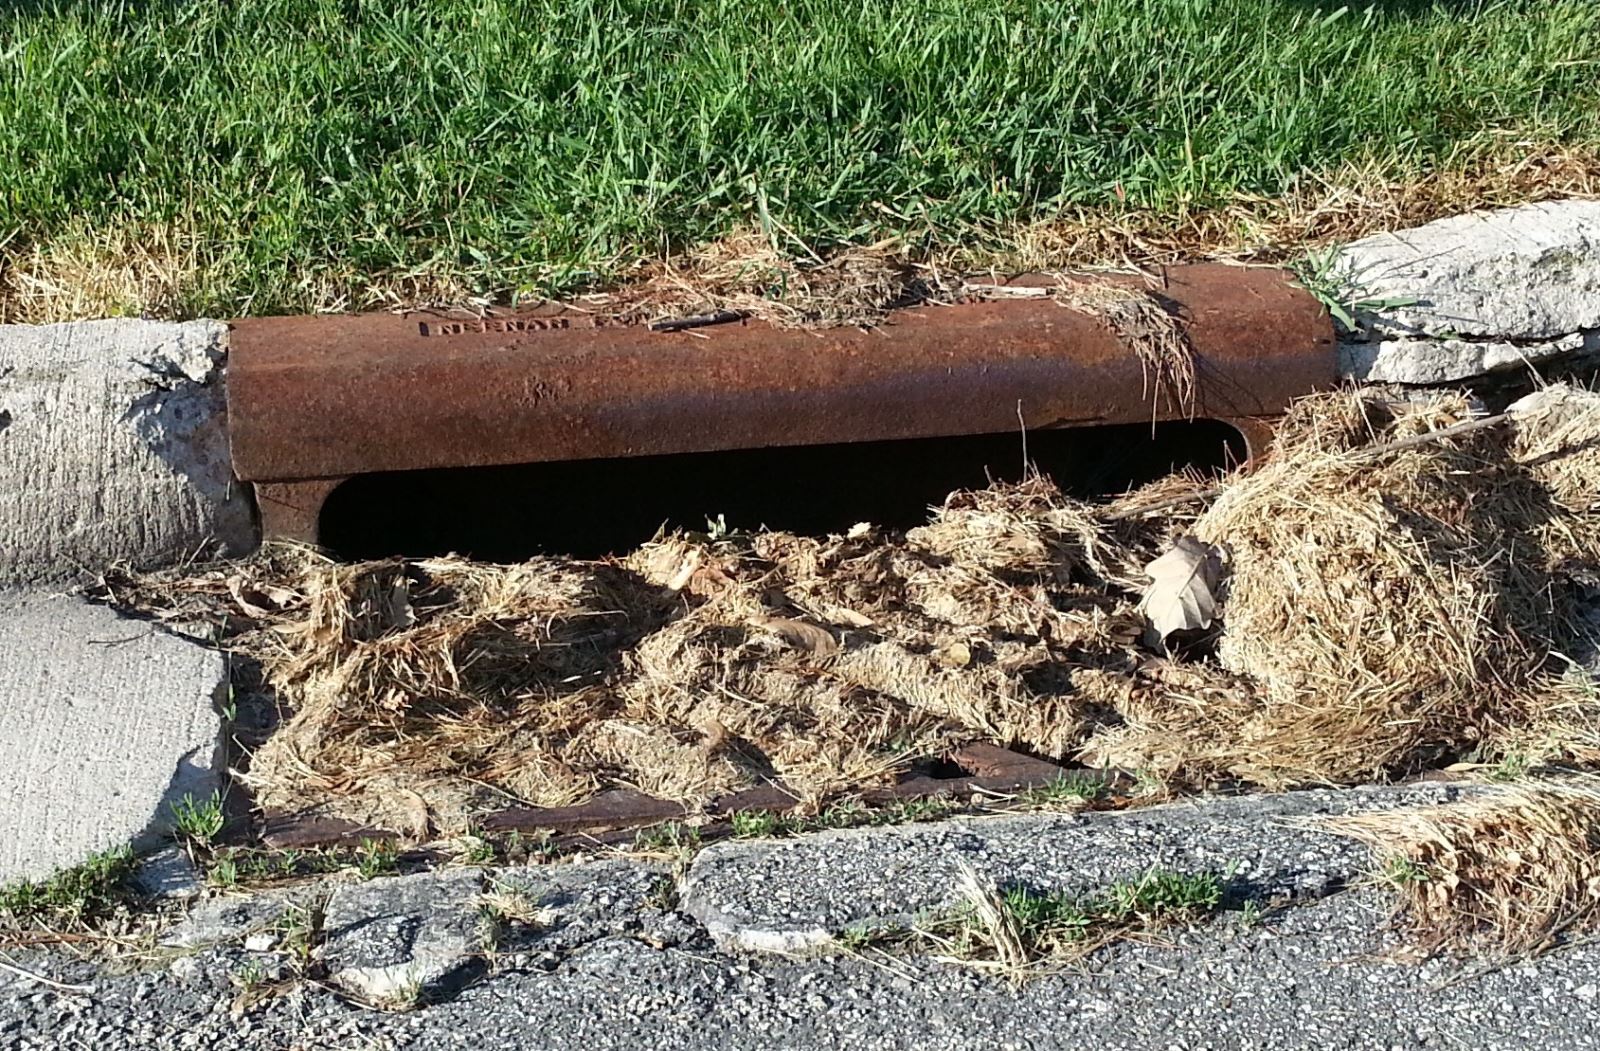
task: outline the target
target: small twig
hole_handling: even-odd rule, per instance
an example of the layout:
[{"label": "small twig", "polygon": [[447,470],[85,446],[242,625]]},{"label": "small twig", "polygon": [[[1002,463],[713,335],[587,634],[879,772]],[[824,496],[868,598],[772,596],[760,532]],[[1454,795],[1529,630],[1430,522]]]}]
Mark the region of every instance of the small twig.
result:
[{"label": "small twig", "polygon": [[1021,439],[1022,467],[1023,476],[1026,476],[1029,467],[1027,429],[1023,411],[1022,399],[1018,399],[1016,406],[1016,411]]},{"label": "small twig", "polygon": [[719,310],[711,313],[649,322],[648,330],[660,332],[672,332],[738,321],[744,316],[738,312],[729,310]]},{"label": "small twig", "polygon": [[[1364,460],[1479,431],[1505,422],[1513,418],[1509,412],[1458,423],[1438,430],[1352,451],[1345,456],[1349,460]],[[1223,490],[1223,486],[1213,486],[1205,489],[1160,500],[1100,516],[1102,522],[1116,522],[1136,517],[1151,512],[1210,499],[1220,495]]]},{"label": "small twig", "polygon": [[7,955],[0,953],[5,956],[5,960],[0,960],[0,970],[4,970],[22,978],[36,982],[59,991],[80,994],[86,994],[94,991],[92,986],[71,984],[59,982],[45,976],[21,967],[12,962],[8,962],[11,958]]}]

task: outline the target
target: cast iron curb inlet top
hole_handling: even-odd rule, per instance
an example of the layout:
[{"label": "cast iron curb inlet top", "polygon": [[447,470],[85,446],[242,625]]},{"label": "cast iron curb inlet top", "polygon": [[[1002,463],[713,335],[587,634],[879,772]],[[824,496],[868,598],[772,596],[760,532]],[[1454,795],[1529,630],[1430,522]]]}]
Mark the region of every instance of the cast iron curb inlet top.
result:
[{"label": "cast iron curb inlet top", "polygon": [[[1180,327],[1193,367],[1193,391],[1181,400],[1160,389],[1134,340],[1099,314],[1070,307],[1048,294],[900,309],[872,328],[784,329],[751,319],[669,331],[612,320],[554,304],[533,311],[472,317],[427,312],[249,319],[233,322],[226,387],[234,471],[255,486],[265,537],[316,542],[321,503],[339,483],[357,474],[998,433],[1017,430],[1198,418],[1221,419],[1241,429],[1254,455],[1271,434],[1261,421],[1281,414],[1292,399],[1337,383],[1334,329],[1325,308],[1284,270],[1203,264],[1169,269],[1154,294]],[[1150,288],[1142,278],[1107,277],[1105,283]]]}]

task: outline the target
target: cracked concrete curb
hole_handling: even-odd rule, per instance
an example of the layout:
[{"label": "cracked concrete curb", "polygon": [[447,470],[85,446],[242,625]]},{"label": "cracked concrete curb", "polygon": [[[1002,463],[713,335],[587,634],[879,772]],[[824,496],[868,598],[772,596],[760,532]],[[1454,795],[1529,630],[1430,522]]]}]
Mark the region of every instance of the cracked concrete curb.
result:
[{"label": "cracked concrete curb", "polygon": [[337,887],[328,898],[323,921],[324,940],[322,952],[332,982],[372,1003],[407,1007],[432,994],[453,988],[469,978],[489,950],[488,928],[480,916],[479,899],[484,886],[482,869],[470,868],[426,872]]},{"label": "cracked concrete curb", "polygon": [[1423,385],[1457,382],[1566,357],[1600,356],[1600,201],[1568,200],[1456,216],[1407,231],[1379,234],[1348,245],[1341,252],[1341,271],[1358,288],[1357,298],[1369,304],[1354,311],[1359,331],[1342,342],[1340,368],[1345,377],[1363,381]]},{"label": "cracked concrete curb", "polygon": [[172,826],[171,805],[187,794],[203,800],[220,788],[224,758],[223,725],[216,704],[229,679],[224,655],[111,610],[66,597],[0,595],[0,887],[17,880],[37,880],[86,860],[90,855],[131,843],[137,850],[160,845]]},{"label": "cracked concrete curb", "polygon": [[1003,884],[1021,884],[1039,892],[1087,893],[1116,881],[1137,878],[1154,866],[1176,871],[1230,873],[1230,896],[1268,901],[1322,898],[1364,878],[1371,871],[1371,852],[1352,840],[1293,824],[1294,819],[1447,802],[1477,789],[1459,785],[1429,784],[1413,786],[1313,791],[1190,801],[1131,811],[1003,816],[827,833],[797,839],[715,844],[697,855],[681,888],[682,907],[725,949],[793,954],[826,949],[843,930],[908,925],[920,914],[954,905],[958,859]]},{"label": "cracked concrete curb", "polygon": [[222,380],[228,328],[219,322],[164,323],[128,319],[36,326],[0,325],[0,588],[63,580],[119,559],[142,565],[177,562],[212,550],[240,554],[255,547],[257,535],[250,495],[232,477]]}]

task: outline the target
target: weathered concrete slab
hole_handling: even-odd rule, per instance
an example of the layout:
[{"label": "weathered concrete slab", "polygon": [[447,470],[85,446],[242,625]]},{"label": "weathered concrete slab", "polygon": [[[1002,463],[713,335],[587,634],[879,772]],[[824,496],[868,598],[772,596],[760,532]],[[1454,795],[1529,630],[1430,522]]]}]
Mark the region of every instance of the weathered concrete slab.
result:
[{"label": "weathered concrete slab", "polygon": [[1342,253],[1365,294],[1373,299],[1412,298],[1415,303],[1361,313],[1356,319],[1375,334],[1392,338],[1408,336],[1545,340],[1600,327],[1600,201],[1573,200],[1472,213],[1437,221],[1411,230],[1381,234],[1349,244]]},{"label": "weathered concrete slab", "polygon": [[269,930],[278,924],[298,903],[298,896],[292,893],[234,897],[230,896],[214,898],[197,904],[183,920],[162,934],[158,944],[170,948],[195,949],[230,943],[241,943],[252,935]]},{"label": "weathered concrete slab", "polygon": [[131,842],[141,848],[155,845],[170,831],[170,804],[188,793],[202,799],[219,787],[223,756],[222,724],[215,705],[229,678],[222,654],[105,608],[64,597],[0,594],[0,883],[41,878],[99,852]]},{"label": "weathered concrete slab", "polygon": [[487,929],[478,912],[484,874],[478,868],[444,870],[383,879],[337,888],[329,898],[324,916],[324,956],[332,982],[375,1004],[409,1005],[458,984],[484,961]]},{"label": "weathered concrete slab", "polygon": [[920,913],[953,905],[960,861],[1002,884],[1022,884],[1040,892],[1087,893],[1116,881],[1135,879],[1153,867],[1182,872],[1231,873],[1230,894],[1262,900],[1320,898],[1364,876],[1372,866],[1367,849],[1348,839],[1291,825],[1287,819],[1446,801],[1466,790],[1445,784],[1398,788],[1313,791],[1186,802],[1132,811],[1077,814],[1032,814],[826,833],[792,840],[722,843],[707,848],[694,861],[682,890],[682,906],[725,948],[793,953],[827,946],[845,928],[911,924]]},{"label": "weathered concrete slab", "polygon": [[1430,386],[1454,383],[1497,372],[1522,369],[1559,359],[1592,356],[1600,360],[1600,329],[1544,341],[1525,343],[1414,338],[1342,343],[1339,348],[1341,375],[1366,382]]},{"label": "weathered concrete slab", "polygon": [[112,320],[40,326],[0,326],[0,587],[65,578],[120,558],[144,565],[173,561],[220,545],[227,553],[242,553],[255,546],[256,532],[248,494],[231,477],[221,368],[227,327],[217,322],[168,323]]},{"label": "weathered concrete slab", "polygon": [[1356,298],[1373,302],[1390,301],[1399,305],[1356,310],[1359,333],[1340,348],[1343,374],[1366,381],[1415,384],[1446,383],[1559,357],[1600,352],[1600,201],[1574,201],[1543,203],[1453,217],[1410,230],[1380,234],[1353,243],[1342,249],[1344,273],[1357,287]]}]

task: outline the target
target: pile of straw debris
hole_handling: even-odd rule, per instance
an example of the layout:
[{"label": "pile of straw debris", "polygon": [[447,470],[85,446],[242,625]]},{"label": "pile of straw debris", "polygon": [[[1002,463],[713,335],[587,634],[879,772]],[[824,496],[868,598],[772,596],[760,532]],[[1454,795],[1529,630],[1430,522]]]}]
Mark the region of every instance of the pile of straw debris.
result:
[{"label": "pile of straw debris", "polygon": [[[287,718],[254,757],[247,775],[262,806],[290,811],[314,807],[404,828],[420,809],[444,832],[510,800],[561,806],[619,786],[693,804],[776,780],[812,804],[888,780],[964,741],[986,740],[1061,760],[1119,765],[1182,787],[1236,780],[1271,786],[1379,778],[1516,747],[1539,759],[1600,759],[1593,696],[1562,687],[1556,658],[1587,644],[1574,602],[1600,566],[1600,396],[1555,389],[1505,423],[1425,438],[1468,418],[1457,398],[1408,405],[1369,391],[1308,398],[1284,422],[1278,447],[1254,472],[1227,479],[1208,508],[1196,481],[1176,477],[1106,505],[1065,500],[1046,480],[953,495],[924,526],[899,535],[863,525],[840,537],[670,535],[609,563],[546,559],[502,567],[453,559],[337,565],[303,549],[276,549],[241,565],[106,581],[109,599],[176,619],[210,618],[225,625],[226,646],[257,661]],[[1184,535],[1214,546],[1226,563],[1217,628],[1173,654],[1150,642],[1140,603],[1146,565]]]},{"label": "pile of straw debris", "polygon": [[1572,929],[1593,929],[1600,914],[1600,783],[1590,776],[1556,782],[1499,788],[1486,794],[1438,806],[1369,813],[1325,820],[1321,825],[1369,844],[1384,860],[1384,874],[1400,893],[1402,917],[1412,935],[1407,950],[1424,957],[1443,949],[1465,949],[1512,957],[1543,951]]}]

